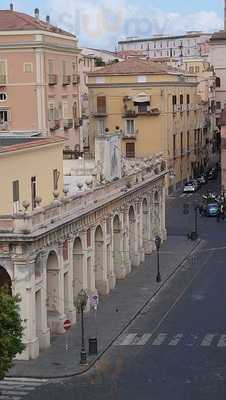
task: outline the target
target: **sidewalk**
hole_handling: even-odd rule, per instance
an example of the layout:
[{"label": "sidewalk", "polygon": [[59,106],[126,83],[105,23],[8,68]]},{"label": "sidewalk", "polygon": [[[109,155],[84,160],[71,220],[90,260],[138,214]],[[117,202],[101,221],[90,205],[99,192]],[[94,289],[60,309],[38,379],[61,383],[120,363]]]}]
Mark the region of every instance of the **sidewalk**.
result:
[{"label": "sidewalk", "polygon": [[136,316],[147,302],[153,297],[176,270],[193,249],[199,245],[200,241],[194,242],[188,241],[185,237],[177,236],[170,236],[161,248],[160,257],[160,265],[162,280],[161,284],[156,284],[156,253],[146,257],[144,265],[133,270],[125,280],[118,281],[116,287],[109,295],[101,297],[97,315],[97,324],[95,324],[93,312],[85,314],[86,349],[88,354],[88,340],[89,336],[95,336],[97,326],[98,348],[98,356],[88,358],[89,365],[84,368],[79,366],[81,345],[81,329],[80,322],[76,323],[71,329],[68,335],[69,350],[66,352],[66,335],[57,336],[52,339],[51,347],[41,354],[38,359],[27,361],[15,361],[14,367],[10,371],[8,376],[15,377],[50,378],[57,378],[75,375],[80,373],[90,368],[101,355],[104,352],[109,348],[112,343],[124,330]]}]

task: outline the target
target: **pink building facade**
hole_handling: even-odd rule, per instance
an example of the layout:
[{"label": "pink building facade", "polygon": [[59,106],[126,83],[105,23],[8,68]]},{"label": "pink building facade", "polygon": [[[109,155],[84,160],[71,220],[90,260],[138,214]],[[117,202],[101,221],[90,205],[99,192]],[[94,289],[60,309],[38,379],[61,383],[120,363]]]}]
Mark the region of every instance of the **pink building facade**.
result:
[{"label": "pink building facade", "polygon": [[38,8],[35,12],[35,18],[22,13],[16,12],[12,10],[0,10],[0,133],[15,132],[38,132],[46,136],[63,135],[65,139],[65,144],[71,148],[75,148],[79,151],[83,151],[83,146],[81,122],[81,109],[79,97],[79,79],[78,62],[80,51],[77,44],[77,40],[75,36],[51,25],[48,18],[46,22],[40,21]]}]

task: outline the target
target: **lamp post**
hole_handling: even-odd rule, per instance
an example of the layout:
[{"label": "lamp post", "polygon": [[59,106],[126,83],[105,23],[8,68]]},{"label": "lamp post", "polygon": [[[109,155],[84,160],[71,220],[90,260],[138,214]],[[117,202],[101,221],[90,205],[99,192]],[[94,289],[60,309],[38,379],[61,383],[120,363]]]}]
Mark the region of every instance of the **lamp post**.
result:
[{"label": "lamp post", "polygon": [[88,298],[88,296],[85,290],[83,288],[79,293],[77,299],[76,304],[78,312],[82,313],[81,314],[81,339],[82,339],[81,343],[80,362],[81,365],[86,365],[87,363],[87,356],[85,348],[84,329],[84,310],[87,304]]},{"label": "lamp post", "polygon": [[157,235],[155,238],[155,242],[157,253],[157,271],[156,282],[159,283],[161,282],[160,265],[159,260],[159,252],[161,244],[161,238]]}]

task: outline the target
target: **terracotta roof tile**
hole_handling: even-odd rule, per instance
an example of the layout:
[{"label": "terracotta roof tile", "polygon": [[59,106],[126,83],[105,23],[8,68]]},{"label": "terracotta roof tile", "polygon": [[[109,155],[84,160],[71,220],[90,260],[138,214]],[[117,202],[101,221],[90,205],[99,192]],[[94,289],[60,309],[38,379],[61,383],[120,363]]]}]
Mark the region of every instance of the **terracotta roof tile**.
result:
[{"label": "terracotta roof tile", "polygon": [[127,59],[127,60],[109,65],[89,74],[89,76],[104,75],[126,75],[149,74],[167,74],[175,72],[180,72],[175,68],[169,67],[169,66],[154,62],[133,58]]},{"label": "terracotta roof tile", "polygon": [[58,136],[55,137],[43,138],[41,139],[33,140],[29,142],[16,144],[3,147],[0,147],[0,154],[12,152],[30,148],[42,146],[57,143],[63,143],[65,138]]},{"label": "terracotta roof tile", "polygon": [[49,24],[39,19],[37,19],[29,15],[19,12],[8,10],[0,10],[0,31],[4,31],[27,30],[41,30],[61,34],[69,36],[74,37],[74,35],[59,28]]}]

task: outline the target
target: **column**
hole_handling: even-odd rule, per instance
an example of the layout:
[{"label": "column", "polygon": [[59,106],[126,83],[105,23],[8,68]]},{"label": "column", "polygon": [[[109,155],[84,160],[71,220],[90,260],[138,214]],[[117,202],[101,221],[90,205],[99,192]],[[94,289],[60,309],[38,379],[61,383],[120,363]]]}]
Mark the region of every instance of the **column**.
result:
[{"label": "column", "polygon": [[69,257],[68,264],[69,262],[68,271],[68,283],[69,281],[68,288],[68,299],[69,305],[67,313],[67,318],[71,320],[73,325],[76,321],[76,308],[74,302],[73,283],[73,243],[74,245],[73,237],[71,234],[70,237],[68,239],[68,253]]},{"label": "column", "polygon": [[161,192],[160,214],[161,216],[161,234],[162,240],[167,240],[166,220],[166,210],[165,206],[166,200],[166,189],[164,185]]}]

